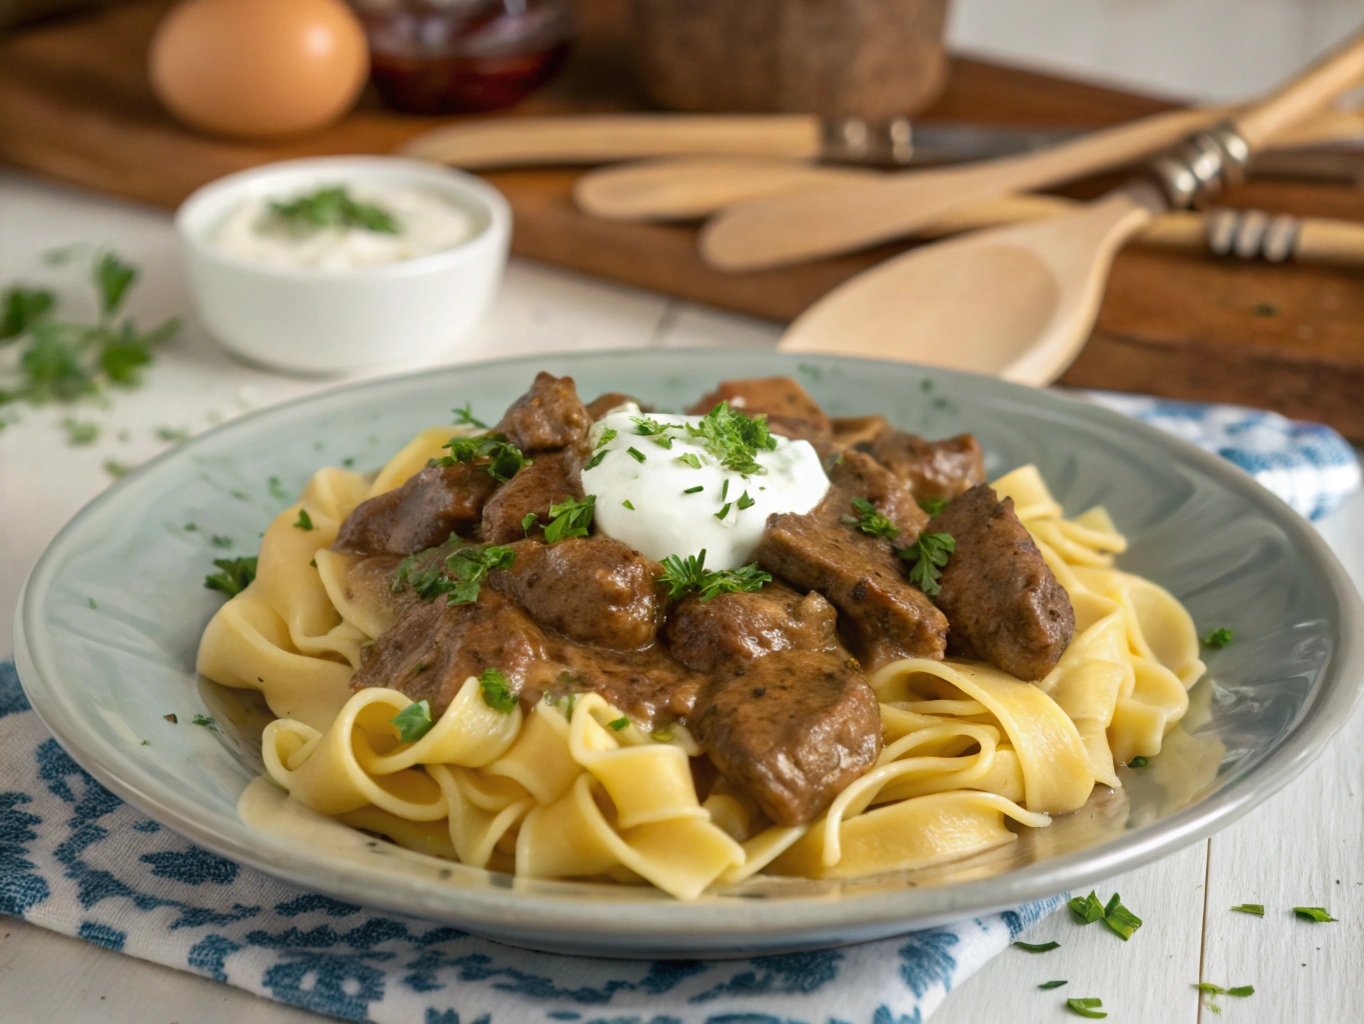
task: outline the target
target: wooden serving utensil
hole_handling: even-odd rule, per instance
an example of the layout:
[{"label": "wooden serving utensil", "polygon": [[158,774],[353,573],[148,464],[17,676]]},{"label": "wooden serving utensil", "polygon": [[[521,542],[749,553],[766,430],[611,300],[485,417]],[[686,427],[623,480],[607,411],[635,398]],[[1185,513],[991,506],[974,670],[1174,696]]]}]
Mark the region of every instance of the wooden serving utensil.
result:
[{"label": "wooden serving utensil", "polygon": [[[1101,131],[1038,152],[943,169],[906,172],[836,182],[826,178],[819,189],[803,189],[743,202],[723,211],[704,228],[700,241],[703,257],[715,268],[734,271],[764,269],[851,251],[910,234],[951,213],[1004,194],[1037,190],[1130,162],[1173,144],[1172,131],[1181,136],[1209,126],[1216,115],[1207,110],[1170,111]],[[757,191],[750,179],[747,191]]]},{"label": "wooden serving utensil", "polygon": [[902,358],[996,375],[1019,382],[1040,385],[1054,380],[1075,358],[1091,330],[1115,251],[1169,208],[1207,197],[1225,171],[1314,110],[1364,80],[1364,31],[1360,31],[1332,53],[1216,131],[1197,135],[1177,151],[1152,165],[1160,183],[1139,179],[1065,215],[994,229],[916,249],[853,278],[816,303],[792,324],[778,346],[785,350]]}]

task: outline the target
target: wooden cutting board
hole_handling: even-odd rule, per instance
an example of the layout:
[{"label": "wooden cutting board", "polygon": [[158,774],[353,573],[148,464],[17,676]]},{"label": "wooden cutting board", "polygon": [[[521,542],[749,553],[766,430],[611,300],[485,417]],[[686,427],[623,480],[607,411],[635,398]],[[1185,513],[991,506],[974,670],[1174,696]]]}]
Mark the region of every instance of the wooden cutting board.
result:
[{"label": "wooden cutting board", "polygon": [[[1358,270],[1269,266],[1132,248],[1117,259],[1096,332],[1063,383],[1275,408],[1290,416],[1327,421],[1356,441],[1364,441],[1364,274]],[[169,208],[212,178],[255,164],[304,155],[388,151],[441,120],[392,114],[370,96],[347,120],[306,139],[278,144],[249,144],[197,136],[173,123],[152,98],[143,70],[148,39],[167,3],[147,0],[0,37],[0,160],[67,182]],[[488,175],[508,196],[515,210],[514,250],[519,254],[726,308],[786,321],[855,272],[894,251],[896,247],[775,271],[726,276],[706,268],[696,254],[692,227],[612,223],[584,217],[571,204],[572,169],[536,168]],[[962,59],[955,62],[950,88],[930,117],[1002,124],[1100,125],[1160,110],[1167,104],[1123,92]],[[581,40],[564,76],[506,116],[638,109],[620,29],[625,17],[622,0],[580,4]],[[1225,196],[1229,205],[1364,220],[1364,189],[1339,185],[1252,181]],[[1088,181],[1068,194],[1092,195],[1113,181]],[[886,356],[895,356],[895,338],[886,337]]]}]

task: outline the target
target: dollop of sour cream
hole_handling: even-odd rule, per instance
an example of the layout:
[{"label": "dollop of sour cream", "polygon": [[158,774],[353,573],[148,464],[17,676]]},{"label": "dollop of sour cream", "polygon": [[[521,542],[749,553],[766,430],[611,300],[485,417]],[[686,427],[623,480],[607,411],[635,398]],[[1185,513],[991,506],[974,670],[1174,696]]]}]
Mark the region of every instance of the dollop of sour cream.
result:
[{"label": "dollop of sour cream", "polygon": [[211,237],[213,244],[224,253],[249,262],[272,267],[342,270],[387,264],[429,255],[461,243],[476,233],[476,222],[466,210],[435,190],[417,188],[369,189],[359,185],[345,185],[347,193],[357,202],[371,205],[389,214],[399,226],[396,232],[373,231],[359,226],[329,226],[297,231],[271,215],[272,203],[293,200],[295,195],[262,196],[241,203],[226,216]]},{"label": "dollop of sour cream", "polygon": [[808,442],[777,436],[775,450],[758,452],[754,458],[762,472],[744,475],[726,467],[684,428],[699,425],[704,417],[650,413],[649,421],[682,427],[665,432],[671,447],[663,447],[651,436],[639,433],[639,408],[628,405],[597,420],[589,435],[595,451],[581,473],[584,493],[595,497],[594,522],[599,531],[625,543],[657,562],[670,555],[698,555],[704,549],[706,570],[738,568],[751,562],[769,515],[776,513],[806,513],[814,508],[826,494],[830,483],[815,449]]}]

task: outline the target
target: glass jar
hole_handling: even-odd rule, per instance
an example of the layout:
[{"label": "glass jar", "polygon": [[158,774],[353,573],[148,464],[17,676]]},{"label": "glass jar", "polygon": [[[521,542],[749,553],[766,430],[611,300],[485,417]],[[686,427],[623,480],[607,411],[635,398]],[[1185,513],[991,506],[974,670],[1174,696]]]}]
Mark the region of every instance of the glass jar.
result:
[{"label": "glass jar", "polygon": [[365,26],[371,52],[371,80],[385,103],[400,111],[427,114],[486,111],[514,104],[553,77],[566,60],[572,25],[569,0],[349,0]]}]

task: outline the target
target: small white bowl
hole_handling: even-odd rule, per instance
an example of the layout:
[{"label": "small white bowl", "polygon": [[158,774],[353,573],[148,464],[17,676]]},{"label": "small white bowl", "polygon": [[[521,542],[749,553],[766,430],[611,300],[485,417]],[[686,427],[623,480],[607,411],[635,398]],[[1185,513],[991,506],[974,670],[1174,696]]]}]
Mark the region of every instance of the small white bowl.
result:
[{"label": "small white bowl", "polygon": [[[510,208],[502,194],[481,179],[436,164],[385,156],[346,156],[284,161],[229,175],[198,189],[179,207],[175,218],[192,293],[205,326],[226,348],[249,361],[293,372],[327,375],[386,365],[410,365],[448,353],[456,341],[485,311],[499,283],[507,259],[511,222]],[[445,195],[471,217],[475,230],[467,240],[433,253],[388,263],[345,269],[270,266],[249,261],[222,250],[212,235],[240,205],[261,197],[282,197],[331,183],[382,189],[420,187]]]}]

